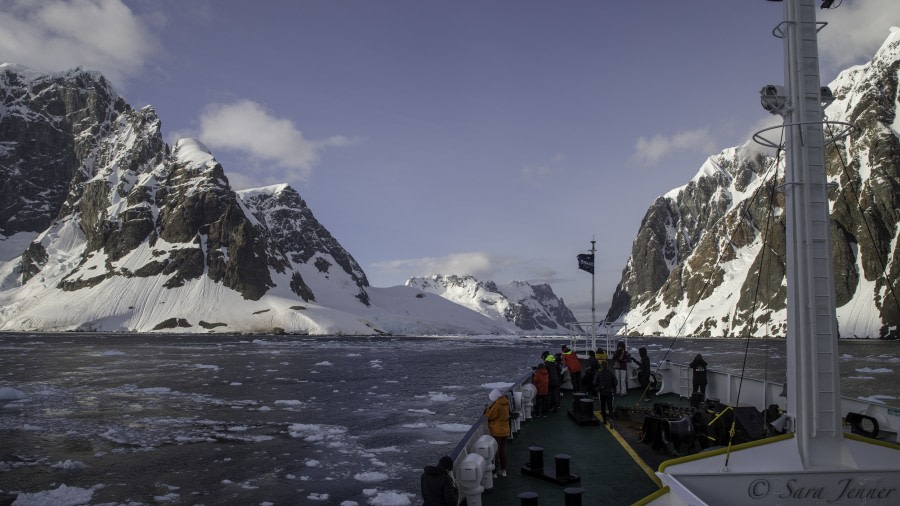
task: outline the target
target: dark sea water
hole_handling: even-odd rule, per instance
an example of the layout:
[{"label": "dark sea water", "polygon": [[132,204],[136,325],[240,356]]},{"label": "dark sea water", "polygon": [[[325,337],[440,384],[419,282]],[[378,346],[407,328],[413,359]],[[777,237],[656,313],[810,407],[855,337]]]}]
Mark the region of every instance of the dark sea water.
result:
[{"label": "dark sea water", "polygon": [[[0,334],[0,392],[16,389],[27,397],[10,402],[0,401],[0,504],[185,504],[273,504],[396,505],[419,504],[418,485],[422,467],[451,452],[463,433],[480,416],[489,391],[529,372],[543,350],[557,351],[569,339],[332,337],[312,338],[261,336],[102,334]],[[900,406],[900,380],[894,369],[900,367],[900,342],[842,341],[839,346],[843,394]],[[744,362],[745,340],[678,340],[669,352],[672,340],[632,338],[628,348],[648,347],[651,359],[687,363],[699,351],[714,369],[738,372]],[[784,380],[784,342],[751,340],[746,360],[748,377]]]}]

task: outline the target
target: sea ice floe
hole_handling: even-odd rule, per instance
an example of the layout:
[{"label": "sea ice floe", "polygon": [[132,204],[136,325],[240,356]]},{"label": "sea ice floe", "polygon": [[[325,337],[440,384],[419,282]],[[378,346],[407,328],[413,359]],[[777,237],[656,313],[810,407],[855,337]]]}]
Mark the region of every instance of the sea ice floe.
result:
[{"label": "sea ice floe", "polygon": [[430,399],[435,402],[450,402],[456,400],[456,397],[448,395],[444,393],[440,392],[429,392]]},{"label": "sea ice floe", "polygon": [[13,504],[17,506],[43,506],[47,505],[62,506],[75,506],[89,503],[97,486],[87,489],[76,487],[70,487],[64,484],[53,490],[30,493],[20,493]]},{"label": "sea ice floe", "polygon": [[415,423],[403,424],[400,426],[404,428],[417,429],[425,428],[429,425],[419,422],[421,423]]},{"label": "sea ice floe", "polygon": [[126,355],[126,353],[121,351],[115,350],[106,350],[96,355],[101,356],[122,356]]},{"label": "sea ice floe", "polygon": [[326,360],[326,361],[319,362],[314,364],[316,366],[330,366],[335,365],[331,362]]},{"label": "sea ice floe", "polygon": [[79,470],[88,467],[83,463],[79,461],[74,461],[66,459],[68,460],[58,462],[55,464],[51,465],[51,469],[62,470]]},{"label": "sea ice floe", "polygon": [[313,459],[309,459],[305,461],[305,465],[308,467],[319,467],[322,463],[318,460]]},{"label": "sea ice floe", "polygon": [[437,413],[435,412],[424,408],[420,409],[416,409],[411,408],[407,409],[408,412],[419,413],[433,415]]},{"label": "sea ice floe", "polygon": [[330,496],[326,493],[310,493],[307,497],[307,499],[315,501],[323,501],[323,502],[328,500]]},{"label": "sea ice floe", "polygon": [[384,481],[390,478],[386,473],[372,471],[365,472],[354,474],[354,479],[361,482],[368,483],[372,483]]},{"label": "sea ice floe", "polygon": [[0,387],[0,401],[13,401],[23,399],[27,397],[25,393],[17,389],[10,387]]},{"label": "sea ice floe", "polygon": [[496,382],[494,383],[484,383],[480,386],[487,389],[498,389],[502,391],[511,387],[514,383],[504,382]]},{"label": "sea ice floe", "polygon": [[854,371],[859,373],[878,374],[883,374],[892,373],[894,370],[887,368],[880,368],[874,369],[866,367],[866,368],[857,369]]},{"label": "sea ice floe", "polygon": [[848,376],[847,380],[848,379],[863,380],[874,380],[875,378],[876,377],[868,376]]},{"label": "sea ice floe", "polygon": [[218,366],[214,365],[202,364],[194,364],[193,368],[209,370],[214,371],[218,371],[222,369]]},{"label": "sea ice floe", "polygon": [[158,502],[173,502],[179,500],[180,496],[179,494],[173,492],[171,493],[159,496],[154,496],[154,500]]},{"label": "sea ice floe", "polygon": [[375,506],[407,506],[412,504],[411,495],[403,492],[395,491],[381,491],[377,489],[364,489],[363,491],[364,495],[370,497],[369,504]]},{"label": "sea ice floe", "polygon": [[282,406],[299,407],[305,404],[303,401],[292,399],[287,400],[275,400],[274,404]]},{"label": "sea ice floe", "polygon": [[471,425],[464,424],[460,423],[444,423],[442,424],[438,424],[436,427],[447,432],[459,433],[463,433],[468,431],[471,427]]}]

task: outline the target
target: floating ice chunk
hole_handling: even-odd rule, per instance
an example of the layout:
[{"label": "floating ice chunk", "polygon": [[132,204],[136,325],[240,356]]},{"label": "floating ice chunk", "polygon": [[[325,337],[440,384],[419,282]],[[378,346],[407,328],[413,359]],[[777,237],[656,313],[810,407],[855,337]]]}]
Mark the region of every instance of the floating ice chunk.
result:
[{"label": "floating ice chunk", "polygon": [[412,504],[410,494],[396,491],[380,491],[377,489],[364,489],[363,493],[371,498],[368,503],[375,506],[407,506]]},{"label": "floating ice chunk", "polygon": [[322,463],[318,460],[312,459],[308,459],[304,464],[308,467],[319,467]]},{"label": "floating ice chunk", "polygon": [[0,401],[12,401],[16,400],[25,399],[27,396],[21,391],[11,387],[0,387]]},{"label": "floating ice chunk", "polygon": [[139,392],[144,393],[151,394],[166,393],[170,393],[172,389],[165,387],[150,387],[144,388],[138,390]]},{"label": "floating ice chunk", "polygon": [[849,376],[848,379],[863,380],[873,380],[877,378],[870,376],[869,376]]},{"label": "floating ice chunk", "polygon": [[350,357],[358,357],[362,356],[361,354],[357,353],[350,353],[345,356]]},{"label": "floating ice chunk", "polygon": [[441,392],[429,392],[430,398],[433,402],[450,402],[456,400],[456,397],[445,394]]},{"label": "floating ice chunk", "polygon": [[400,425],[404,428],[419,429],[428,427],[427,426],[427,424],[423,423],[419,422],[421,423],[413,423]]},{"label": "floating ice chunk", "polygon": [[205,369],[214,371],[218,371],[221,369],[220,367],[215,365],[201,364],[194,364],[194,367],[198,369]]},{"label": "floating ice chunk", "polygon": [[892,373],[894,370],[887,368],[882,368],[874,369],[866,367],[866,368],[857,369],[854,371],[859,373],[878,374],[883,374]]},{"label": "floating ice chunk", "polygon": [[54,490],[30,493],[20,493],[13,504],[16,506],[42,506],[46,505],[63,506],[75,506],[88,503],[92,500],[93,489],[85,489],[77,487],[70,487],[64,484]]},{"label": "floating ice chunk", "polygon": [[304,403],[302,401],[298,400],[276,400],[275,403],[277,405],[299,406],[303,405]]},{"label": "floating ice chunk", "polygon": [[387,480],[390,477],[386,474],[381,472],[371,471],[366,472],[358,473],[354,475],[354,479],[361,482],[370,483],[378,482]]},{"label": "floating ice chunk", "polygon": [[502,391],[511,387],[514,383],[504,382],[496,382],[494,383],[484,383],[480,386],[487,389],[498,389]]},{"label": "floating ice chunk", "polygon": [[469,425],[458,423],[444,423],[442,424],[438,424],[437,428],[441,429],[447,432],[464,433],[468,431],[472,427]]},{"label": "floating ice chunk", "polygon": [[243,384],[240,382],[232,382],[228,385],[233,386],[240,386]]},{"label": "floating ice chunk", "polygon": [[71,461],[73,460],[68,460],[58,462],[55,464],[51,465],[51,468],[58,470],[79,470],[88,467],[83,463],[79,461]]},{"label": "floating ice chunk", "polygon": [[179,494],[173,492],[168,494],[159,496],[154,496],[154,500],[158,502],[171,502],[176,501],[180,498],[180,494]]},{"label": "floating ice chunk", "polygon": [[426,409],[414,409],[410,408],[406,411],[417,413],[420,413],[433,415],[437,413],[436,412]]},{"label": "floating ice chunk", "polygon": [[341,501],[340,506],[359,506],[358,502],[350,500],[346,500],[342,502]]},{"label": "floating ice chunk", "polygon": [[126,355],[126,353],[121,351],[115,350],[109,350],[99,353],[99,356],[122,356]]},{"label": "floating ice chunk", "polygon": [[319,366],[330,366],[335,365],[331,362],[326,360],[326,361],[319,362],[314,364],[314,365]]},{"label": "floating ice chunk", "polygon": [[434,441],[428,441],[427,443],[431,445],[446,445],[451,443],[448,441],[436,440]]},{"label": "floating ice chunk", "polygon": [[307,499],[315,501],[327,501],[329,498],[329,494],[325,493],[310,493],[307,497]]}]

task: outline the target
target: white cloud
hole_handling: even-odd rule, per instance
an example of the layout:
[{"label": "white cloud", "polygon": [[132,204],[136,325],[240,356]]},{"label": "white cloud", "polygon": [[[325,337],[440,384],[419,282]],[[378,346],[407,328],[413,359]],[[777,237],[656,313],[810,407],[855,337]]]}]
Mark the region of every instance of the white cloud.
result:
[{"label": "white cloud", "polygon": [[537,164],[525,166],[522,170],[522,174],[525,179],[537,179],[553,175],[561,172],[560,165],[566,158],[561,154],[556,154],[548,160],[539,162]]},{"label": "white cloud", "polygon": [[425,276],[437,274],[450,275],[471,275],[482,281],[492,281],[504,283],[514,280],[541,282],[550,282],[556,280],[556,272],[551,268],[517,257],[496,255],[484,252],[464,252],[438,257],[428,257],[377,262],[373,263],[372,267],[382,277],[404,278],[404,280],[414,276]]},{"label": "white cloud", "polygon": [[849,65],[863,63],[872,57],[888,35],[890,26],[900,26],[900,3],[896,0],[842,0],[838,8],[816,12],[820,21],[827,21],[828,25],[820,32],[819,39],[820,58],[833,70],[841,70]]},{"label": "white cloud", "polygon": [[662,159],[677,151],[694,151],[705,154],[713,153],[716,149],[716,144],[708,128],[678,132],[674,136],[668,137],[658,134],[651,139],[640,137],[636,142],[633,158],[645,165],[654,165]]},{"label": "white cloud", "polygon": [[291,120],[272,116],[261,104],[248,100],[241,100],[230,104],[210,104],[201,112],[199,138],[211,148],[237,151],[258,162],[272,163],[288,172],[283,175],[290,179],[304,180],[308,178],[314,166],[319,160],[319,152],[326,147],[343,146],[353,142],[343,136],[336,136],[321,140],[308,140]]},{"label": "white cloud", "polygon": [[139,72],[150,57],[157,52],[159,45],[155,37],[136,14],[119,0],[57,0],[37,2],[0,1],[0,54],[5,61],[48,71],[66,70],[79,66],[88,69],[100,71],[112,81],[118,83]]}]

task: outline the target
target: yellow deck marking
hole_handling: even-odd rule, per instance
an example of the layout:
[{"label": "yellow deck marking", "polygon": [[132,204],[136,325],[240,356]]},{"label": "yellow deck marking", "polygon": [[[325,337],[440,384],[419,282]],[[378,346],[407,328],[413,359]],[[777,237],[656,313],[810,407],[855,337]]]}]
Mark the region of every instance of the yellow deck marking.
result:
[{"label": "yellow deck marking", "polygon": [[[647,475],[658,487],[662,487],[661,481],[651,468],[646,464],[634,450],[614,428],[608,425],[604,425],[610,433]],[[594,415],[602,422],[602,416],[600,411],[594,411]]]}]

